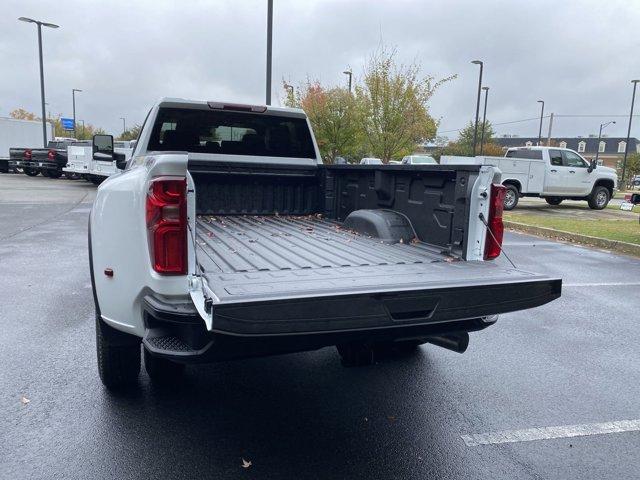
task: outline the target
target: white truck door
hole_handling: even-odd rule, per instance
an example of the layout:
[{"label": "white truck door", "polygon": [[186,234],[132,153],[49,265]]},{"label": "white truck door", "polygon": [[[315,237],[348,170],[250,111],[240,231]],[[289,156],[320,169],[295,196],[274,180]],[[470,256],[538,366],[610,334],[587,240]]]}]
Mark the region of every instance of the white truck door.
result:
[{"label": "white truck door", "polygon": [[565,183],[564,187],[565,191],[573,195],[588,195],[592,188],[590,175],[588,171],[588,164],[581,156],[574,152],[569,150],[562,150],[563,160],[563,174],[565,178]]},{"label": "white truck door", "polygon": [[562,150],[548,149],[548,158],[545,163],[545,170],[546,168],[543,192],[544,194],[553,195],[559,195],[563,193],[563,180],[562,175],[563,163]]},{"label": "white truck door", "polygon": [[546,162],[538,160],[539,161],[531,161],[529,164],[528,189],[526,193],[531,193],[538,194],[543,192],[544,183],[546,167]]}]

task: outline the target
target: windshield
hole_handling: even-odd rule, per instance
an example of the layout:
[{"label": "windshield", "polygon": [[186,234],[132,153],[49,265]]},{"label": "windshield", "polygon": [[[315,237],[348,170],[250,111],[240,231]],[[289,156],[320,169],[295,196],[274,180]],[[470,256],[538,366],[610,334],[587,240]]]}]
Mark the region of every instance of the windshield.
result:
[{"label": "windshield", "polygon": [[234,155],[304,158],[316,158],[314,147],[308,125],[304,118],[295,118],[258,113],[233,112],[229,111],[168,108],[162,108],[159,112],[152,130],[148,151],[182,151]]}]

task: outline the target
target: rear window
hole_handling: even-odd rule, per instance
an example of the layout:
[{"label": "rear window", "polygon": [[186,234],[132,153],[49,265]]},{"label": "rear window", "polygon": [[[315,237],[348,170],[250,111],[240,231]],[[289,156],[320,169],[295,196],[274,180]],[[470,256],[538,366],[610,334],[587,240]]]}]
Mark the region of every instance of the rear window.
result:
[{"label": "rear window", "polygon": [[305,158],[315,158],[315,152],[306,119],[263,114],[224,111],[169,108],[162,108],[159,112],[151,134],[148,151],[181,151],[235,155]]},{"label": "rear window", "polygon": [[540,150],[518,149],[513,150],[508,150],[506,156],[507,157],[512,158],[535,159],[542,160],[542,151]]}]

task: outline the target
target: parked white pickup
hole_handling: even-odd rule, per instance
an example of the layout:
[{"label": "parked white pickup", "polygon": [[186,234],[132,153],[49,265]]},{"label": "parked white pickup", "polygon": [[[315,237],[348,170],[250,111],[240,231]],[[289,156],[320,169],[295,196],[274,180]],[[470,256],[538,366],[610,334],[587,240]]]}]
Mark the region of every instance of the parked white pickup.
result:
[{"label": "parked white pickup", "polygon": [[[62,170],[66,172],[77,173],[88,176],[86,178],[96,184],[98,184],[108,177],[118,172],[115,161],[109,161],[95,160],[93,157],[93,149],[90,143],[87,145],[73,145],[67,148],[68,158],[67,166]],[[124,154],[127,160],[131,157],[135,144],[135,140],[130,141],[114,141],[114,152]]]},{"label": "parked white pickup", "polygon": [[614,169],[597,165],[593,162],[589,162],[573,150],[553,147],[518,147],[509,149],[504,157],[475,156],[477,157],[441,156],[441,164],[450,165],[491,165],[499,168],[502,173],[502,184],[507,187],[504,204],[504,210],[512,210],[517,204],[521,196],[543,197],[550,205],[558,205],[565,199],[588,201],[589,207],[597,210],[605,208],[617,188],[617,175]]}]

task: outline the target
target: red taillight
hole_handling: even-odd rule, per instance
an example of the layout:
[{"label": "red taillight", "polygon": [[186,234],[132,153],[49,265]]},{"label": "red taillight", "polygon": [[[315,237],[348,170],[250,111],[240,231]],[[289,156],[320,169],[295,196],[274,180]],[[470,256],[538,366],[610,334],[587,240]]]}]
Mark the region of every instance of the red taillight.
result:
[{"label": "red taillight", "polygon": [[48,153],[48,159],[50,160],[54,160],[55,158],[55,151],[53,150],[49,150]]},{"label": "red taillight", "polygon": [[24,152],[24,158],[28,160],[31,160],[32,158],[32,151],[28,149],[27,148]]},{"label": "red taillight", "polygon": [[186,274],[187,266],[187,229],[186,200],[186,179],[182,177],[171,177],[167,176],[154,178],[150,183],[146,203],[146,220],[150,252],[153,269],[159,273],[169,275],[179,275]]},{"label": "red taillight", "polygon": [[487,222],[488,226],[486,235],[484,257],[485,260],[491,260],[496,258],[501,254],[504,229],[502,217],[503,213],[503,206],[506,190],[505,186],[497,184],[492,184],[488,217]]}]

